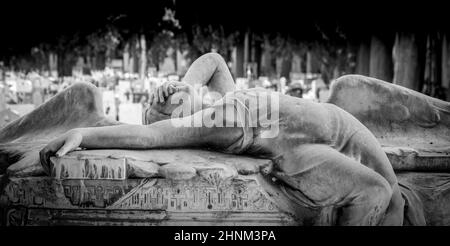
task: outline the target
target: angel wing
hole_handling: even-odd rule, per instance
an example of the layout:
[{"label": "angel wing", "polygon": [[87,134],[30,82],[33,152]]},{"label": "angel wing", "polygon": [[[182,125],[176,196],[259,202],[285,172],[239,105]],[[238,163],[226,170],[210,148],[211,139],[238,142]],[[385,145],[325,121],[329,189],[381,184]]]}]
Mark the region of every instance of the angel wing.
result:
[{"label": "angel wing", "polygon": [[[403,156],[428,157],[442,157],[447,160],[442,162],[445,170],[450,170],[448,159],[450,152],[450,103],[423,94],[407,88],[373,78],[357,75],[346,75],[335,80],[331,85],[330,97],[327,102],[339,106],[354,116],[373,132],[387,152],[393,154],[401,152]],[[428,161],[425,165],[436,165]],[[412,163],[418,168],[419,163]]]},{"label": "angel wing", "polygon": [[42,174],[43,172],[39,162],[39,152],[50,140],[67,131],[74,128],[103,126],[121,124],[120,123],[106,118],[103,112],[101,92],[94,85],[86,83],[77,83],[61,92],[28,114],[10,123],[0,130],[0,175],[5,173],[8,168],[8,173],[18,174],[25,173],[29,176]]}]

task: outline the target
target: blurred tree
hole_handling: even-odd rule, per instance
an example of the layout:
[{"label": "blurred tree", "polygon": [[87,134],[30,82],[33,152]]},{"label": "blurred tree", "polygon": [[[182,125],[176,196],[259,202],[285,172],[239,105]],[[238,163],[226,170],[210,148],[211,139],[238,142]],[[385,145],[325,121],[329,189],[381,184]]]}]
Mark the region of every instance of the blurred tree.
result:
[{"label": "blurred tree", "polygon": [[439,98],[445,100],[446,96],[445,90],[442,82],[443,76],[443,54],[442,56],[443,48],[443,34],[440,32],[432,32],[427,35],[426,45],[425,62],[424,81],[424,85],[422,89],[422,92],[433,97]]},{"label": "blurred tree", "polygon": [[356,58],[356,68],[355,73],[360,75],[369,76],[370,64],[370,38],[363,36],[357,45]]},{"label": "blurred tree", "polygon": [[162,32],[156,35],[155,36],[152,40],[150,44],[150,48],[149,50],[151,65],[153,65],[159,72],[159,65],[163,62],[167,55],[167,52],[169,48],[175,46],[176,42],[174,39],[174,35],[172,32],[166,31],[162,31]]},{"label": "blurred tree", "polygon": [[392,81],[393,77],[393,72],[392,49],[393,45],[394,37],[387,33],[388,34],[382,35],[373,35],[371,39],[370,54],[370,65],[369,76],[380,79],[386,81]]},{"label": "blurred tree", "polygon": [[[110,64],[111,60],[115,57],[116,49],[121,41],[122,39],[119,33],[116,28],[112,26],[108,26],[105,30],[100,30],[91,34],[86,37],[87,41],[87,46],[79,47],[78,51],[79,55],[86,57],[86,56],[94,58],[94,69],[102,69],[108,64]],[[100,60],[97,59],[100,58]]]},{"label": "blurred tree", "polygon": [[396,34],[395,42],[393,47],[394,69],[394,74],[393,83],[415,90],[420,90],[420,71],[421,67],[419,61],[419,41],[416,35],[409,33],[400,32]]}]

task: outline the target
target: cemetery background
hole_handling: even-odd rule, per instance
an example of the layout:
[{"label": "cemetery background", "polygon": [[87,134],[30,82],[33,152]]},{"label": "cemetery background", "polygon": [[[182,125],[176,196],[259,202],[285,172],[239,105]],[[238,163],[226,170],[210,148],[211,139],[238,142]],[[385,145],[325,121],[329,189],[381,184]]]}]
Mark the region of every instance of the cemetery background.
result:
[{"label": "cemetery background", "polygon": [[[1,119],[0,124],[3,125],[28,112],[71,84],[82,81],[95,84],[104,91],[103,97],[106,113],[111,117],[127,123],[140,124],[142,108],[151,90],[168,79],[180,80],[193,60],[206,52],[218,52],[225,58],[239,88],[263,87],[318,101],[326,101],[329,82],[342,75],[354,73],[370,76],[404,86],[444,100],[450,99],[449,49],[448,30],[438,5],[425,5],[419,12],[423,18],[418,19],[415,10],[401,11],[402,6],[379,4],[370,9],[363,8],[349,9],[354,3],[327,4],[327,9],[321,8],[320,4],[304,3],[300,6],[287,2],[278,4],[249,1],[245,3],[230,1],[221,3],[219,8],[211,8],[207,1],[152,1],[148,8],[122,6],[118,9],[102,4],[86,7],[75,5],[62,11],[49,10],[45,2],[34,6],[31,2],[28,10],[22,9],[21,16],[26,24],[17,23],[6,25],[2,32],[9,38],[1,40],[0,67]],[[383,12],[383,18],[355,18],[355,16],[369,16]],[[1,18],[4,23],[16,17],[6,12]]]},{"label": "cemetery background", "polygon": [[[74,82],[92,83],[102,90],[104,111],[110,117],[126,123],[140,124],[142,108],[150,92],[157,86],[167,80],[180,80],[193,60],[204,53],[218,51],[226,60],[239,88],[263,87],[312,100],[326,101],[330,82],[341,75],[353,73],[371,76],[410,88],[441,99],[449,99],[448,29],[445,18],[445,9],[429,3],[417,11],[391,5],[369,4],[353,10],[341,1],[335,5],[321,2],[316,5],[302,2],[300,7],[286,2],[268,3],[249,1],[245,3],[229,1],[212,4],[207,1],[156,1],[144,5],[122,4],[116,10],[109,4],[95,6],[77,3],[55,11],[41,3],[13,9],[21,13],[4,10],[0,18],[1,23],[6,23],[0,30],[4,38],[0,40],[0,127],[29,112]],[[142,200],[150,210],[155,203],[169,206],[168,212],[214,209],[229,206],[231,211],[255,210],[269,216],[262,222],[289,224],[289,218],[281,217],[250,182],[245,185],[251,193],[235,189],[222,193],[211,192],[206,184],[199,205],[188,203],[196,191],[186,196],[173,186],[160,181],[161,192],[149,188],[155,184],[149,183],[139,187],[148,192],[133,192],[123,197],[110,208],[142,208]],[[54,200],[53,194],[63,195],[78,209],[91,206],[101,209],[111,205],[117,189],[107,181],[89,180],[84,191],[79,188],[84,181],[64,181],[56,193],[46,192],[48,200],[43,200],[42,193],[54,178],[29,178],[34,182],[22,189],[21,178],[12,181],[7,189],[9,197],[19,204],[38,206]],[[419,191],[424,190],[427,213],[432,214],[430,224],[447,224],[447,186],[448,175],[418,172],[398,177],[403,180],[413,180]],[[186,158],[187,154],[201,155],[191,151],[178,155],[173,152],[146,155],[180,164],[193,158]],[[231,174],[259,175],[258,168],[251,165],[230,170],[220,165],[223,176]],[[21,209],[9,213],[12,222],[23,223],[24,213]],[[136,179],[125,179],[123,189],[117,192],[123,194],[138,183]],[[207,176],[210,170],[195,166],[191,171]],[[37,208],[37,218],[50,217]],[[428,198],[428,194],[441,198],[441,203]],[[167,195],[165,203],[157,200],[160,194]],[[250,219],[261,223],[261,218],[244,215]],[[430,183],[438,185],[439,189],[429,189]],[[96,192],[95,185],[103,190],[105,195]],[[235,186],[239,188],[245,180],[238,180]],[[187,187],[199,187],[199,183],[193,182]],[[133,218],[146,220],[140,213]],[[426,165],[431,159],[421,158]],[[49,203],[45,205],[57,207],[61,205]],[[25,24],[15,22],[20,17]],[[38,219],[30,223],[43,223]],[[398,153],[389,153],[396,158]]]}]

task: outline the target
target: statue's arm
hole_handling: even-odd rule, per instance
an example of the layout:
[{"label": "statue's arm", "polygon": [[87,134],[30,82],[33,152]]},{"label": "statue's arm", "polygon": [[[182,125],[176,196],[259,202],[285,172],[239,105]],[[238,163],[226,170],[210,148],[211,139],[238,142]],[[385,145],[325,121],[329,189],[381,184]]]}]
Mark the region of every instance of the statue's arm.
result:
[{"label": "statue's arm", "polygon": [[227,65],[223,57],[216,53],[207,53],[195,60],[190,67],[183,78],[182,82],[169,81],[159,86],[150,94],[150,105],[158,105],[161,107],[165,107],[166,99],[174,93],[182,91],[186,92],[195,97],[201,95],[201,87],[206,86],[209,92],[214,92],[219,94],[213,96],[223,97],[228,92],[235,91],[235,83]]},{"label": "statue's arm", "polygon": [[210,108],[198,112],[188,117],[165,120],[144,126],[140,125],[122,125],[99,127],[78,128],[65,133],[48,144],[45,148],[40,151],[40,157],[41,163],[48,171],[48,161],[51,155],[61,156],[80,147],[90,149],[115,148],[122,149],[142,149],[165,148],[190,147],[206,147],[216,149],[222,149],[231,145],[239,139],[243,133],[242,129],[234,127],[195,127],[193,124],[204,117],[209,117],[213,113],[214,109]]},{"label": "statue's arm", "polygon": [[222,56],[216,53],[208,53],[203,55],[193,62],[189,69],[184,76],[183,81],[191,85],[195,88],[203,86],[207,86],[210,91],[214,91],[219,93],[223,96],[226,93],[235,90],[235,86],[233,78],[225,61]]},{"label": "statue's arm", "polygon": [[[235,90],[235,84],[233,78],[225,61],[218,53],[208,53],[203,55],[194,61],[185,75],[182,82],[173,81],[169,81],[159,86],[151,93],[149,102],[153,111],[147,111],[150,112],[158,112],[169,116],[178,104],[169,103],[173,95],[177,94],[177,92],[187,93],[189,95],[190,101],[193,105],[200,105],[194,108],[207,108],[215,101],[221,98],[227,93]],[[208,89],[209,94],[207,98],[209,100],[205,100],[202,89],[205,85]],[[147,116],[150,122],[161,117],[151,117]]]}]

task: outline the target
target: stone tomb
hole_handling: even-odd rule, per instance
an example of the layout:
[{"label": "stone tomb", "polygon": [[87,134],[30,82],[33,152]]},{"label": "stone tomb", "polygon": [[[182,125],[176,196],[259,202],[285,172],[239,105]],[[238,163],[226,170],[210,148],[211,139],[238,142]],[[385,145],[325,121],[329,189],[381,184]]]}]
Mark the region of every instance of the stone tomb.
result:
[{"label": "stone tomb", "polygon": [[[273,162],[269,160],[223,154],[203,150],[175,149],[163,150],[130,151],[126,150],[101,150],[75,151],[61,158],[51,157],[51,177],[2,177],[2,192],[0,198],[2,213],[2,224],[7,225],[248,225],[334,225],[333,208],[325,208],[319,211],[300,207],[285,196],[279,183],[268,174]],[[408,190],[416,199],[414,206],[422,209],[428,225],[450,225],[450,174],[403,171],[398,174],[403,191]],[[393,161],[398,160],[394,166],[404,165],[412,157],[387,149],[388,154]]]},{"label": "stone tomb", "polygon": [[75,151],[64,157],[51,159],[52,166],[51,177],[3,178],[3,192],[1,196],[1,205],[4,209],[3,214],[3,222],[7,225],[160,225],[292,225],[297,224],[289,214],[278,209],[276,203],[263,187],[260,182],[267,182],[259,171],[270,166],[271,161],[198,150],[160,150],[138,151],[114,150]]}]

